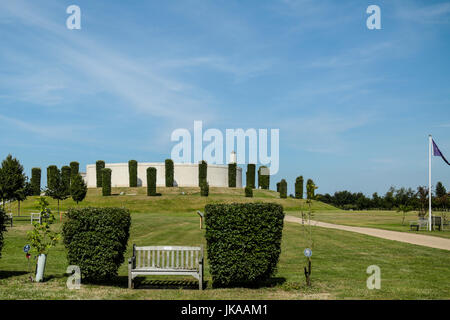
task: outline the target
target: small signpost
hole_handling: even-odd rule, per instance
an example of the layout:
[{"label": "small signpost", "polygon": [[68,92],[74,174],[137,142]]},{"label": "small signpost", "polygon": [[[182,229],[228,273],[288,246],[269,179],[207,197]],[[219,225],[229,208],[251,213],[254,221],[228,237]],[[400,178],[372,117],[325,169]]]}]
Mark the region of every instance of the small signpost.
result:
[{"label": "small signpost", "polygon": [[312,250],[310,248],[306,248],[304,251],[304,253],[305,257],[310,258],[312,255]]},{"label": "small signpost", "polygon": [[200,212],[202,211],[197,211],[198,216],[199,214],[200,220],[200,229],[204,228],[203,227],[203,223],[204,213]]},{"label": "small signpost", "polygon": [[[23,251],[26,255],[26,256],[28,263],[28,272],[31,273],[30,268],[30,258],[31,256],[29,252],[31,248],[32,247],[28,244],[23,247]],[[31,274],[30,276],[30,280],[33,281]]]},{"label": "small signpost", "polygon": [[304,248],[304,254],[306,258],[307,256],[308,262],[308,266],[304,268],[305,277],[306,277],[307,286],[311,286],[311,282],[310,278],[311,274],[311,261],[312,251],[310,248],[306,248],[305,250]]}]

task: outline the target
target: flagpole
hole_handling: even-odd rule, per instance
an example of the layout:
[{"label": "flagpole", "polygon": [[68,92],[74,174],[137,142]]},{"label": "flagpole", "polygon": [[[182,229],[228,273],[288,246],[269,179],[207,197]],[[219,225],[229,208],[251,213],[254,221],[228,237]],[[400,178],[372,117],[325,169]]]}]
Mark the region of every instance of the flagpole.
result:
[{"label": "flagpole", "polygon": [[431,177],[431,172],[432,154],[432,136],[430,133],[429,138],[429,187],[428,191],[429,195],[429,231],[433,230],[432,229],[432,217],[431,200],[432,196]]}]

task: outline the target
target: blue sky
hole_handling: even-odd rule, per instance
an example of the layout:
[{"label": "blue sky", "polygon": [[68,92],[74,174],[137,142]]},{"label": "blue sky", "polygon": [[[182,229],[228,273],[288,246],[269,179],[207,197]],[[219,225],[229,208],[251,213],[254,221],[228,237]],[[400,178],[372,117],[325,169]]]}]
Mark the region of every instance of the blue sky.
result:
[{"label": "blue sky", "polygon": [[[10,153],[22,161],[29,175],[32,167],[46,168],[50,164],[61,166],[75,160],[80,162],[81,168],[100,159],[110,162],[143,161],[162,161],[168,157],[175,143],[170,141],[171,132],[177,128],[193,129],[193,120],[202,120],[204,128],[269,128],[280,128],[280,170],[271,180],[271,188],[282,178],[286,178],[291,194],[296,175],[314,179],[321,193],[345,190],[384,193],[391,185],[411,187],[428,184],[428,134],[432,133],[443,154],[450,158],[450,3],[443,1],[326,1],[303,0],[241,1],[114,1],[110,0],[32,1],[15,0],[0,2],[0,158]],[[82,30],[66,29],[66,8],[73,4],[80,6],[82,13]],[[438,158],[433,158],[433,181],[441,180],[450,190],[450,168]],[[371,4],[380,5],[382,30],[368,30],[366,9]]]}]

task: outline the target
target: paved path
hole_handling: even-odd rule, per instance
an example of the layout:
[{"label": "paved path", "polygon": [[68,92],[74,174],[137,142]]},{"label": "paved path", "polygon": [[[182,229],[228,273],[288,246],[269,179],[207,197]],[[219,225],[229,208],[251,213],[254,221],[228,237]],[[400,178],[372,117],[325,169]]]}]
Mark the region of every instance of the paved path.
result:
[{"label": "paved path", "polygon": [[[311,221],[312,225],[325,228],[329,228],[353,232],[364,234],[380,238],[397,241],[418,245],[441,249],[450,250],[450,239],[432,236],[423,235],[405,232],[392,231],[380,229],[363,227],[357,227],[333,224],[317,221]],[[297,217],[287,215],[284,220],[288,222],[302,223],[302,219]]]}]

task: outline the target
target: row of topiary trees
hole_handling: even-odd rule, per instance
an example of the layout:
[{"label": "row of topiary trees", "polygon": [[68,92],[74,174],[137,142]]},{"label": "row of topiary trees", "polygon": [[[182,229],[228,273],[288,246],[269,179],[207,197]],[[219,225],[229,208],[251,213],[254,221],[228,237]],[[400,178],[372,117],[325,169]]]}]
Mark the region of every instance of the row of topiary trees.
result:
[{"label": "row of topiary trees", "polygon": [[[303,199],[304,181],[304,180],[303,176],[300,176],[296,178],[295,185],[295,194],[294,198],[299,199]],[[317,189],[316,185],[315,184],[312,179],[308,179],[307,182],[306,187],[306,191],[307,199],[314,199],[315,197],[315,189]],[[280,194],[280,198],[287,198],[287,183],[285,179],[282,179],[281,181],[277,183],[277,190]]]}]

